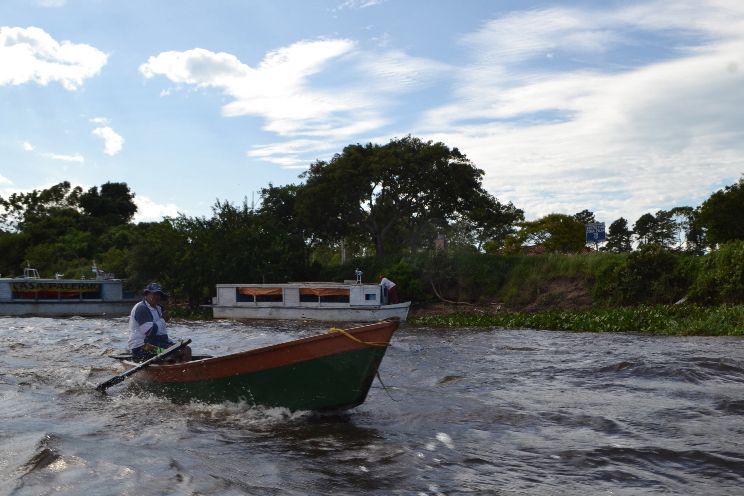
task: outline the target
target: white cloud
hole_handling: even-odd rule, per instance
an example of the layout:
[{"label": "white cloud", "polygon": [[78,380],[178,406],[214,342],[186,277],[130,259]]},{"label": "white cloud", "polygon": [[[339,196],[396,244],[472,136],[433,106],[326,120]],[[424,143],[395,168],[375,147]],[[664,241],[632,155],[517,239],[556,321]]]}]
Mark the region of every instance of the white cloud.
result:
[{"label": "white cloud", "polygon": [[43,7],[48,7],[53,8],[62,7],[66,4],[66,0],[37,0],[38,4]]},{"label": "white cloud", "polygon": [[181,52],[165,52],[150,58],[139,70],[147,79],[162,74],[175,83],[218,88],[233,100],[223,107],[223,115],[230,116],[256,115],[267,119],[265,129],[286,136],[298,135],[335,121],[344,123],[352,119],[350,114],[364,108],[369,102],[361,101],[352,93],[345,94],[313,89],[309,83],[309,78],[320,71],[329,62],[349,53],[354,47],[354,43],[344,39],[335,40],[301,41],[267,54],[255,69],[243,64],[237,57],[226,53],[216,53],[199,48]]},{"label": "white cloud", "polygon": [[40,155],[44,156],[43,157],[55,160],[69,162],[73,162],[84,163],[85,160],[83,156],[79,154],[69,155],[50,153],[44,153]]},{"label": "white cloud", "polygon": [[34,145],[27,141],[25,141],[21,143],[21,145],[24,151],[30,152],[34,150]]},{"label": "white cloud", "polygon": [[67,90],[76,90],[85,80],[98,74],[107,61],[107,55],[93,47],[85,44],[75,44],[69,41],[58,42],[43,30],[36,27],[23,28],[15,27],[0,27],[0,85],[17,85],[32,82],[45,86],[51,82],[58,82]]},{"label": "white cloud", "polygon": [[[292,139],[287,146],[292,152],[277,151],[276,155],[267,152],[276,148],[271,145],[255,148],[247,155],[284,166],[308,165],[308,157],[304,152],[322,150],[332,153],[339,142],[346,144],[391,122],[384,116],[385,108],[394,104],[393,95],[420,90],[453,69],[448,65],[422,58],[412,57],[399,50],[365,53],[358,51],[354,42],[344,39],[301,41],[268,53],[254,69],[230,54],[213,52],[199,48],[181,52],[165,52],[149,58],[139,71],[148,79],[160,75],[179,85],[191,85],[202,88],[217,88],[232,99],[222,109],[225,116],[255,115],[265,119],[264,130]],[[314,83],[313,79],[326,69],[334,74],[334,79],[348,81],[343,87],[335,83],[321,90]],[[297,143],[308,143],[307,139],[317,141],[302,152],[294,148]]]},{"label": "white cloud", "polygon": [[113,156],[117,154],[122,150],[124,139],[109,126],[95,128],[91,133],[101,138],[104,142],[104,153],[108,155]]},{"label": "white cloud", "polygon": [[133,219],[133,223],[146,222],[156,222],[160,221],[165,217],[174,217],[178,216],[178,208],[175,204],[169,203],[158,203],[148,197],[137,195],[134,199],[135,204],[137,205],[138,209]]},{"label": "white cloud", "polygon": [[358,67],[368,84],[372,83],[375,92],[389,91],[396,93],[401,93],[411,91],[420,91],[424,88],[433,84],[444,76],[448,76],[454,69],[452,66],[420,57],[413,57],[400,50],[390,50],[381,52],[369,52],[360,54],[358,61]]},{"label": "white cloud", "polygon": [[[475,164],[486,171],[485,185],[502,199],[511,200],[533,217],[556,211],[570,214],[587,207],[609,222],[622,215],[632,221],[644,212],[675,206],[685,199],[700,202],[723,182],[737,179],[742,171],[744,117],[739,110],[744,99],[744,9],[738,5],[712,2],[704,8],[683,2],[661,2],[612,11],[584,11],[557,9],[521,13],[487,22],[481,30],[463,38],[473,55],[458,83],[454,99],[424,115],[419,126],[433,137],[467,152]],[[679,29],[679,46],[665,45],[658,58],[623,67],[613,64],[611,55],[599,57],[597,63],[584,62],[580,54],[606,54],[635,42],[629,32],[659,38]],[[555,54],[548,64],[544,62],[547,53]]]},{"label": "white cloud", "polygon": [[375,6],[383,3],[388,0],[345,0],[334,10],[357,9],[362,9]]},{"label": "white cloud", "polygon": [[340,143],[330,143],[317,140],[303,139],[270,144],[254,146],[251,150],[246,153],[246,157],[257,158],[287,168],[306,168],[308,165],[307,155],[311,154],[322,155],[326,155],[331,153],[339,147]]},{"label": "white cloud", "polygon": [[222,107],[223,115],[230,117],[252,115],[263,117],[266,121],[264,129],[285,136],[297,136],[316,133],[323,130],[342,130],[353,123],[358,123],[358,115],[373,108],[373,101],[360,91],[353,89],[315,89],[311,83],[310,78],[319,73],[330,63],[351,53],[356,44],[346,38],[314,41],[302,41],[268,53],[255,69],[250,67],[231,54],[213,52],[199,48],[181,52],[165,52],[149,58],[147,63],[140,66],[140,71],[147,79],[161,74],[175,83],[192,85],[203,88],[211,87],[220,89],[233,100]]},{"label": "white cloud", "polygon": [[12,181],[5,177],[0,174],[0,185],[8,185],[12,184]]}]

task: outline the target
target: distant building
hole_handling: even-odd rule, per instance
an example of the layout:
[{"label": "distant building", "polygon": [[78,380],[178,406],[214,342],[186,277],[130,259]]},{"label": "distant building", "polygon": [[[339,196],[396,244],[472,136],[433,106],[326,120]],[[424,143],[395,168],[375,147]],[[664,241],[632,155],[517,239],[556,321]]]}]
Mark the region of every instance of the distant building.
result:
[{"label": "distant building", "polygon": [[441,234],[437,234],[437,236],[435,240],[434,241],[434,247],[436,251],[445,250],[447,246],[447,244],[446,235],[439,233]]}]

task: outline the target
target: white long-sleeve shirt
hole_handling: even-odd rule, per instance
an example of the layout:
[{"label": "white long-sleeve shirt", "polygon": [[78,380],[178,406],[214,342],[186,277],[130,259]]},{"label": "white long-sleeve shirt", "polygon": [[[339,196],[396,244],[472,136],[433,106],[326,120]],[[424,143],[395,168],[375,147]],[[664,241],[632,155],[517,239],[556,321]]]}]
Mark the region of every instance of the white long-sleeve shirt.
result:
[{"label": "white long-sleeve shirt", "polygon": [[162,310],[161,306],[153,307],[145,300],[142,300],[133,307],[130,313],[129,324],[129,332],[128,347],[130,350],[142,346],[145,342],[145,338],[148,332],[156,325],[156,334],[167,336],[166,323],[162,315]]}]

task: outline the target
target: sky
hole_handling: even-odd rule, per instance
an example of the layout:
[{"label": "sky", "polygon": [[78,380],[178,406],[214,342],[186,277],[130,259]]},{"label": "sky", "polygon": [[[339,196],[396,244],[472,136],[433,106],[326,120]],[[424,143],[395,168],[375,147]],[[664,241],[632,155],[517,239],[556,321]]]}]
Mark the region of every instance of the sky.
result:
[{"label": "sky", "polygon": [[257,205],[261,188],[303,182],[299,175],[318,159],[327,161],[349,144],[383,143],[409,135],[458,148],[484,173],[483,186],[502,202],[513,202],[531,220],[550,213],[572,214],[588,208],[607,224],[622,216],[632,224],[641,214],[681,206],[698,206],[716,190],[736,182],[744,171],[744,3],[739,0],[612,1],[404,0],[220,0],[3,0],[0,4],[0,196],[46,188],[66,180],[85,189],[108,182],[126,182],[136,197],[138,222],[179,215],[210,217],[216,200]]}]

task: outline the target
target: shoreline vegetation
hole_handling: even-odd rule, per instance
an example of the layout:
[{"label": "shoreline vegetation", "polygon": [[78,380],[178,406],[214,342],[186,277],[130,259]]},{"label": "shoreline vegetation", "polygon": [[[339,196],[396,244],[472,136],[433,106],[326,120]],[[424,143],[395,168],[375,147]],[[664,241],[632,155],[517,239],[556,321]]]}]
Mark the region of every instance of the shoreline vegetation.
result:
[{"label": "shoreline vegetation", "polygon": [[44,274],[88,275],[92,261],[128,282],[127,289],[135,292],[154,280],[171,291],[173,317],[193,319],[211,316],[202,306],[211,302],[217,283],[280,283],[288,281],[345,281],[361,271],[365,282],[377,283],[384,276],[396,283],[399,300],[414,302],[410,319],[414,325],[461,326],[489,326],[587,331],[653,332],[663,334],[742,335],[744,295],[744,179],[715,192],[698,207],[681,206],[644,214],[631,226],[623,216],[610,224],[604,246],[586,247],[586,228],[598,228],[594,213],[585,209],[573,215],[554,213],[526,222],[522,209],[501,202],[482,187],[483,173],[461,152],[442,143],[425,142],[410,135],[383,145],[350,145],[328,162],[318,161],[300,176],[302,183],[261,189],[260,205],[216,200],[211,218],[180,215],[157,222],[131,222],[138,208],[127,183],[108,183],[85,190],[66,181],[41,191],[14,193],[0,202],[0,274],[13,274],[30,265]]},{"label": "shoreline vegetation", "polygon": [[[492,328],[599,333],[604,332],[619,332],[676,336],[744,336],[744,305],[729,305],[703,306],[691,304],[669,305],[644,305],[633,307],[576,309],[566,310],[516,311],[504,309],[497,305],[470,307],[464,310],[462,305],[423,304],[413,307],[406,325],[415,327],[444,328]],[[211,310],[207,308],[191,309],[179,306],[168,310],[171,317],[183,320],[212,320]]]},{"label": "shoreline vegetation", "polygon": [[[670,251],[657,246],[645,246],[632,253],[544,254],[536,256],[487,254],[464,250],[415,255],[387,260],[372,257],[324,267],[317,280],[341,280],[358,268],[366,274],[384,273],[398,284],[400,299],[413,301],[408,324],[415,327],[493,327],[590,332],[625,332],[670,335],[744,336],[744,241],[734,241],[706,255],[694,255]],[[211,318],[210,310],[185,307],[173,309],[172,315],[178,318]]]},{"label": "shoreline vegetation", "polygon": [[615,308],[599,308],[529,312],[501,310],[494,312],[487,310],[454,311],[450,312],[435,311],[426,315],[414,315],[408,322],[410,326],[421,327],[457,328],[466,327],[495,327],[509,329],[532,329],[552,331],[591,332],[620,332],[683,336],[744,336],[744,305],[726,305],[706,307],[695,305],[681,304],[683,305],[659,305]]}]

